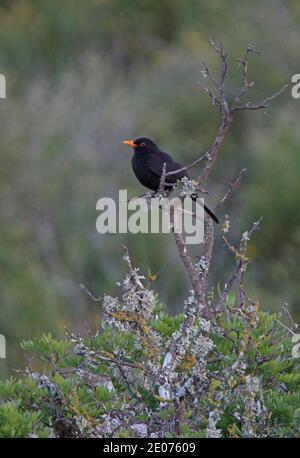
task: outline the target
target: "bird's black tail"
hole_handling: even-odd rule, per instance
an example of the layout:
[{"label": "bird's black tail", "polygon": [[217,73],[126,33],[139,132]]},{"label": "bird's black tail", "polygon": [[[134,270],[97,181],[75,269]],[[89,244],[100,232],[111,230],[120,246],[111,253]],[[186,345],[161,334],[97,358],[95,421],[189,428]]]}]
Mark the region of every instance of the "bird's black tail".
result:
[{"label": "bird's black tail", "polygon": [[216,215],[204,204],[204,209],[206,212],[213,220],[214,221],[218,224],[219,224],[219,221]]},{"label": "bird's black tail", "polygon": [[[219,221],[216,215],[204,204],[204,209],[208,215],[212,218],[215,223],[219,224]],[[191,195],[192,200],[196,201],[197,197],[196,193]]]}]

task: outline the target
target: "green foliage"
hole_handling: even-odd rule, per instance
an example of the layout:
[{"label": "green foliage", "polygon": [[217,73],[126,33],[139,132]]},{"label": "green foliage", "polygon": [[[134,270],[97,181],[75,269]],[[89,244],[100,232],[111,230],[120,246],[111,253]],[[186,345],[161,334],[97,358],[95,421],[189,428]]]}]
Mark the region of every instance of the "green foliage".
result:
[{"label": "green foliage", "polygon": [[[138,424],[148,424],[155,416],[162,425],[169,425],[176,416],[176,408],[172,401],[162,408],[159,394],[150,386],[144,386],[139,382],[144,363],[145,353],[138,349],[137,335],[133,332],[120,332],[116,327],[103,323],[101,330],[96,336],[82,339],[70,334],[68,339],[62,341],[54,339],[50,334],[23,342],[21,347],[31,355],[35,354],[48,363],[47,374],[41,375],[28,368],[21,379],[13,378],[0,383],[0,437],[55,437],[104,436],[110,431],[108,418],[127,409],[135,414],[134,421]],[[165,430],[165,437],[205,437],[208,424],[208,411],[222,408],[217,426],[223,437],[245,437],[245,418],[250,415],[249,406],[253,402],[264,402],[267,412],[264,427],[255,434],[276,437],[299,437],[300,397],[299,361],[291,357],[292,342],[287,330],[280,324],[279,315],[259,311],[257,304],[251,309],[233,313],[236,305],[234,296],[230,295],[226,303],[226,310],[217,317],[212,337],[214,344],[213,351],[208,360],[207,367],[210,383],[206,395],[195,404],[192,397],[190,403],[187,397],[184,415],[178,426],[178,433]],[[149,328],[158,333],[164,346],[173,333],[178,333],[185,316],[181,313],[171,317],[161,309],[148,323]],[[255,377],[261,385],[261,394],[264,401],[260,401],[246,389],[250,378]],[[135,437],[136,431],[121,424],[114,435],[121,437]],[[240,366],[239,370],[230,372],[237,359]],[[121,368],[113,361],[122,359]],[[130,370],[126,362],[135,365]],[[96,364],[95,356],[100,354],[100,358]]]},{"label": "green foliage", "polygon": [[28,437],[28,435],[34,431],[39,422],[40,418],[39,413],[32,411],[20,411],[20,406],[21,402],[13,401],[15,402],[7,402],[0,405],[0,425],[1,423],[0,437],[5,438],[24,437]]},{"label": "green foliage", "polygon": [[184,314],[182,313],[177,314],[173,316],[171,316],[165,312],[161,311],[158,316],[156,320],[151,322],[153,329],[157,331],[163,338],[169,338],[174,331],[178,330],[180,326],[184,319]]},{"label": "green foliage", "polygon": [[61,340],[59,341],[53,338],[50,332],[48,335],[44,335],[40,338],[36,338],[25,341],[21,344],[22,349],[26,351],[38,353],[42,359],[45,359],[54,363],[59,360],[61,360],[65,356],[67,352],[70,347],[70,342],[66,340],[65,341]]}]

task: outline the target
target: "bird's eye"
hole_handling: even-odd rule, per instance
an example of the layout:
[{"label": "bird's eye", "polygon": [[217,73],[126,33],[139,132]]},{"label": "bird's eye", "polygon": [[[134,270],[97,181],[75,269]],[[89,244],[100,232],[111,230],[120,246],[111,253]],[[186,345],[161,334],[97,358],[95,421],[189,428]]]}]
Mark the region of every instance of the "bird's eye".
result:
[{"label": "bird's eye", "polygon": [[142,142],[140,145],[140,146],[145,147],[146,146],[145,142]]}]

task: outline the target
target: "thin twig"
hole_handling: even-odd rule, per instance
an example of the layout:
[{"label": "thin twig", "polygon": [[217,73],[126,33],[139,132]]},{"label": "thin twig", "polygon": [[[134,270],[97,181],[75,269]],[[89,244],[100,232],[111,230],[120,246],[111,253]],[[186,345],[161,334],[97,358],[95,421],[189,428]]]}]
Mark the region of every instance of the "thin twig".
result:
[{"label": "thin twig", "polygon": [[237,105],[232,112],[232,113],[239,110],[262,110],[270,107],[270,102],[272,101],[283,93],[289,86],[288,82],[287,84],[285,84],[277,91],[270,96],[266,98],[261,102],[256,104],[249,101],[246,104],[242,105]]},{"label": "thin twig", "polygon": [[215,312],[220,312],[226,300],[229,293],[232,289],[235,282],[239,275],[240,271],[242,267],[242,263],[240,259],[236,265],[236,267],[233,273],[230,278],[226,284],[224,289],[217,303],[214,307]]},{"label": "thin twig", "polygon": [[256,48],[252,45],[249,44],[247,47],[243,58],[241,60],[240,58],[236,59],[242,66],[243,69],[242,84],[241,88],[239,92],[235,98],[233,103],[232,105],[231,112],[234,112],[240,101],[240,100],[245,93],[249,90],[249,88],[253,87],[254,83],[249,81],[248,74],[248,62],[249,54],[252,52],[258,54],[262,54],[261,51]]},{"label": "thin twig", "polygon": [[99,296],[100,297],[95,297],[91,292],[85,285],[81,284],[79,285],[81,290],[87,294],[94,302],[101,302],[102,298]]},{"label": "thin twig", "polygon": [[231,245],[224,234],[221,236],[224,242],[229,251],[235,255],[236,259],[236,267],[233,273],[226,284],[224,289],[217,303],[214,307],[216,312],[220,312],[225,302],[230,291],[231,291],[236,280],[238,280],[240,305],[244,304],[245,300],[245,293],[243,283],[243,278],[247,265],[251,260],[251,259],[246,256],[247,249],[249,240],[255,231],[259,229],[259,226],[263,218],[259,218],[252,226],[248,231],[244,232],[241,238],[239,247],[238,249]]},{"label": "thin twig", "polygon": [[219,88],[219,84],[218,82],[210,70],[205,61],[203,61],[204,72],[205,76],[208,76],[210,80],[217,89]]},{"label": "thin twig", "polygon": [[187,170],[198,165],[201,161],[205,159],[207,160],[208,158],[208,154],[206,153],[202,155],[202,156],[188,164],[188,165],[182,167],[174,171],[167,172],[166,175],[166,176],[170,176]]},{"label": "thin twig", "polygon": [[294,322],[294,321],[288,307],[288,303],[286,302],[285,302],[282,307],[283,312],[285,312],[288,316],[292,326],[295,330],[298,328],[298,324]]},{"label": "thin twig", "polygon": [[291,333],[291,334],[296,335],[290,328],[283,324],[280,320],[276,319],[274,320],[278,323],[284,328]]},{"label": "thin twig", "polygon": [[243,179],[247,172],[247,169],[245,168],[240,171],[238,176],[237,177],[233,182],[229,184],[228,189],[225,195],[220,200],[217,204],[215,208],[216,209],[217,209],[225,204],[226,201],[230,199],[233,193],[238,187],[242,182]]},{"label": "thin twig", "polygon": [[204,259],[204,264],[205,268],[203,272],[200,276],[200,279],[202,284],[202,288],[205,292],[206,286],[206,284],[211,263],[213,245],[214,241],[214,231],[213,222],[211,218],[209,216],[205,215],[204,230],[205,231],[204,238],[204,251],[202,257],[203,261]]},{"label": "thin twig", "polygon": [[124,254],[123,259],[126,263],[128,267],[130,274],[130,276],[131,280],[137,289],[144,289],[144,287],[141,281],[142,278],[145,278],[137,274],[137,270],[133,268],[129,254],[128,249],[126,245],[123,245]]},{"label": "thin twig", "polygon": [[211,98],[212,104],[217,106],[220,111],[221,109],[221,103],[220,101],[209,88],[202,83],[203,82],[199,80],[197,83],[198,83],[203,91]]},{"label": "thin twig", "polygon": [[164,192],[165,183],[166,179],[166,163],[163,164],[163,165],[161,177],[160,176],[159,192],[162,193]]}]

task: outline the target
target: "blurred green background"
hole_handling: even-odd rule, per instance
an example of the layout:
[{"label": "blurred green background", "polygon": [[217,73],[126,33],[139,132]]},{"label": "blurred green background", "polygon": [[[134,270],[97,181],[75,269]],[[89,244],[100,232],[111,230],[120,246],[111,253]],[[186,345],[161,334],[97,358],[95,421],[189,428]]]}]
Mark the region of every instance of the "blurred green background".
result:
[{"label": "blurred green background", "polygon": [[[79,283],[83,283],[97,295],[117,292],[116,281],[123,275],[125,267],[120,261],[122,242],[128,245],[134,262],[146,273],[149,266],[153,274],[165,265],[154,286],[171,312],[179,309],[189,286],[169,235],[99,235],[95,230],[97,200],[103,196],[117,196],[119,188],[127,188],[130,196],[141,194],[142,189],[131,172],[130,151],[120,141],[143,135],[154,138],[164,150],[171,151],[181,162],[188,163],[208,147],[215,135],[218,119],[216,112],[197,84],[203,59],[217,72],[219,63],[209,44],[208,36],[222,41],[228,52],[231,68],[227,86],[228,94],[233,97],[241,78],[235,58],[240,56],[249,42],[264,51],[264,56],[251,55],[250,76],[256,83],[248,97],[259,101],[290,80],[292,74],[300,72],[299,46],[300,38],[300,2],[277,0],[244,2],[233,0],[207,2],[191,0],[63,0],[1,0],[0,5],[0,70],[7,79],[7,100],[0,100],[0,196],[0,269],[0,333],[7,337],[7,358],[0,361],[0,372],[4,377],[25,363],[19,341],[50,331],[56,336],[63,336],[65,324],[72,329],[86,333],[86,322],[95,331],[99,322],[99,306],[91,302],[80,290]],[[251,253],[256,260],[250,267],[246,285],[248,294],[255,295],[265,309],[279,310],[284,301],[288,301],[295,317],[299,318],[299,279],[300,215],[299,211],[300,173],[300,135],[299,122],[300,102],[293,99],[288,91],[273,103],[269,112],[240,113],[227,137],[217,164],[206,185],[211,192],[207,202],[213,206],[240,169],[247,166],[248,173],[244,184],[219,215],[223,219],[225,212],[231,216],[233,240],[262,214],[264,219],[260,230],[251,244]],[[221,243],[217,241],[211,283],[223,285],[234,262]]]}]

